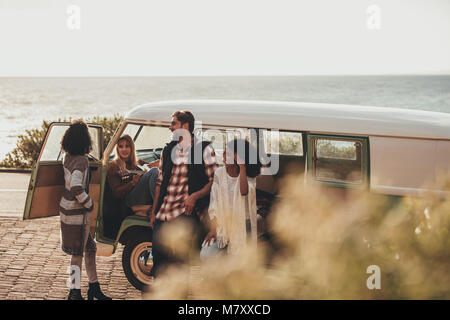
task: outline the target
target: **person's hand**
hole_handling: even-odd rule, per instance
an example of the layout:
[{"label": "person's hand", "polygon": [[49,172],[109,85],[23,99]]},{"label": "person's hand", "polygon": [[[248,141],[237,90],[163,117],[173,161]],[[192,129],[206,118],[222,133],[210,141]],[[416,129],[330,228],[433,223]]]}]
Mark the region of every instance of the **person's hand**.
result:
[{"label": "person's hand", "polygon": [[137,174],[135,175],[134,175],[131,182],[132,182],[133,186],[136,186],[140,179],[141,175],[142,174]]},{"label": "person's hand", "polygon": [[94,204],[93,202],[90,208],[87,208],[87,211],[90,212],[94,209]]},{"label": "person's hand", "polygon": [[197,199],[198,198],[194,195],[196,194],[192,194],[188,196],[188,197],[185,201],[185,214],[189,216],[190,215],[191,215],[195,206]]},{"label": "person's hand", "polygon": [[202,247],[207,246],[209,246],[217,240],[217,234],[215,230],[213,230],[209,232],[205,238],[203,243],[202,246]]},{"label": "person's hand", "polygon": [[243,159],[236,153],[236,163],[237,163],[239,167],[241,167],[245,166],[245,160]]},{"label": "person's hand", "polygon": [[155,216],[156,216],[154,212],[153,211],[150,215],[150,227],[153,229],[155,221]]},{"label": "person's hand", "polygon": [[141,166],[147,163],[147,162],[141,159],[137,159],[139,160],[137,161],[140,166],[141,164]]}]

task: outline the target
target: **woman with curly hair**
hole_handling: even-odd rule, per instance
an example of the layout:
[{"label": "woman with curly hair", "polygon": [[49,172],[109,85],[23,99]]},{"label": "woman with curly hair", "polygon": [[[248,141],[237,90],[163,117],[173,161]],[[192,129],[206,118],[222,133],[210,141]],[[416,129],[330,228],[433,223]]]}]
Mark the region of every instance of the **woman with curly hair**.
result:
[{"label": "woman with curly hair", "polygon": [[83,253],[85,253],[85,264],[86,270],[89,280],[88,299],[110,300],[111,299],[103,294],[98,281],[96,267],[96,244],[90,232],[90,223],[92,211],[94,207],[93,202],[88,193],[89,180],[89,166],[87,154],[92,150],[92,141],[86,123],[80,120],[77,120],[72,122],[62,138],[61,145],[65,153],[63,163],[65,186],[60,203],[59,209],[61,225],[61,230],[62,250],[71,256],[70,269],[70,277],[68,283],[70,290],[67,300],[83,300],[81,293],[81,272]]},{"label": "woman with curly hair", "polygon": [[206,237],[202,247],[201,256],[203,259],[215,255],[220,252],[225,252],[232,255],[239,254],[248,244],[256,246],[257,236],[256,178],[261,172],[261,165],[258,159],[256,149],[247,140],[241,139],[235,139],[227,143],[223,156],[223,166],[216,169],[210,196],[210,203],[208,211],[211,222],[211,229]]}]

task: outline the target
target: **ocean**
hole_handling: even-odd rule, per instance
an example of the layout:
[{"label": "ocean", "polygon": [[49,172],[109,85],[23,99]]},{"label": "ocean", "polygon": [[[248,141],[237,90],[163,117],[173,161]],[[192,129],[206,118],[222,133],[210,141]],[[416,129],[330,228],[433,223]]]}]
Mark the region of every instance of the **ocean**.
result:
[{"label": "ocean", "polygon": [[94,116],[111,116],[118,113],[122,115],[136,105],[154,101],[182,99],[229,99],[316,102],[419,109],[450,113],[450,75],[440,76],[316,76],[262,77],[146,77],[124,78],[0,78],[0,159],[4,158],[5,154],[14,148],[18,135],[24,134],[26,129],[39,128],[44,120],[56,120],[64,118],[86,118]]}]

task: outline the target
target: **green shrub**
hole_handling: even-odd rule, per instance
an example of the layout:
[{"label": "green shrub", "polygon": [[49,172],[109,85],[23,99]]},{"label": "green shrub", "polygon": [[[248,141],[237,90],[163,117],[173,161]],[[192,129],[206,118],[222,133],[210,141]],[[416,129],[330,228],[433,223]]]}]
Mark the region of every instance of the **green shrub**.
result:
[{"label": "green shrub", "polygon": [[[15,168],[31,168],[37,159],[48,128],[52,121],[46,121],[44,120],[40,128],[36,128],[25,131],[25,134],[18,136],[16,147],[3,158],[5,159],[0,162],[0,167]],[[121,115],[116,114],[111,118],[106,117],[96,116],[92,118],[85,119],[86,122],[98,124],[102,125],[103,129],[103,145],[105,148],[114,134],[118,126],[123,119]],[[66,122],[71,120],[63,119],[64,120],[58,119],[57,122]]]}]

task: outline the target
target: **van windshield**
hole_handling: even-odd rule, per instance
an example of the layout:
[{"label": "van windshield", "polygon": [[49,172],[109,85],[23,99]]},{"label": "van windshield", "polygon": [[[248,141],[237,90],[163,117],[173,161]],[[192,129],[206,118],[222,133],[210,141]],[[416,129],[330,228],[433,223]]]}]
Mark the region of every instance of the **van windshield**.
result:
[{"label": "van windshield", "polygon": [[137,157],[147,162],[151,162],[159,159],[163,147],[170,141],[171,137],[171,133],[168,127],[154,126],[146,126],[142,125],[128,124],[123,133],[131,136],[135,143]]}]

